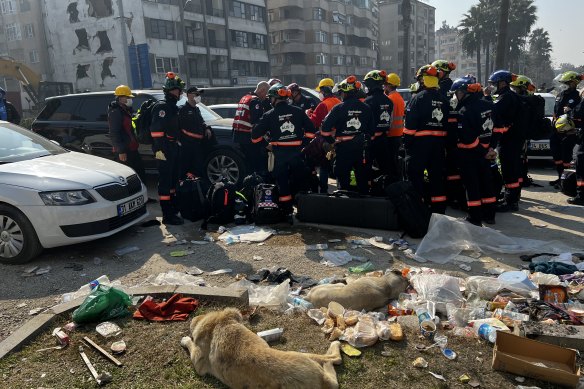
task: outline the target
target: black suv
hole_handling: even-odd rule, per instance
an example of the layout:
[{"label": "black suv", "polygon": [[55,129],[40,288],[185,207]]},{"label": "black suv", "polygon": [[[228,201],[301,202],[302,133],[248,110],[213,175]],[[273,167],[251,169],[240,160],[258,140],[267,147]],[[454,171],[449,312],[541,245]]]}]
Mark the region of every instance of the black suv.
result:
[{"label": "black suv", "polygon": [[[113,92],[95,92],[57,96],[46,99],[46,105],[32,124],[33,131],[49,139],[56,141],[64,147],[73,151],[82,152],[114,160],[111,143],[108,131],[107,108],[110,102],[114,100],[114,96]],[[225,176],[234,182],[241,183],[245,174],[244,157],[237,144],[232,141],[232,119],[223,119],[213,111],[202,104],[197,104],[206,123],[212,127],[216,142],[209,142],[207,153],[207,174],[210,181],[214,182]],[[136,111],[145,100],[152,98],[160,100],[164,98],[162,91],[147,90],[134,90],[133,106]],[[150,145],[140,145],[140,152],[143,158],[146,169],[150,171],[156,169],[156,163]],[[178,103],[179,107],[187,101],[184,96]]]}]

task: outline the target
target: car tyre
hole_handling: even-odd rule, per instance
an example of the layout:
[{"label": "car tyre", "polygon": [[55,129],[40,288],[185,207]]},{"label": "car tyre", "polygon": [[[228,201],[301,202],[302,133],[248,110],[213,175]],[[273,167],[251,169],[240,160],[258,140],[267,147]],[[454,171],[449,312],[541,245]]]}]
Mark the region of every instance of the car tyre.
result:
[{"label": "car tyre", "polygon": [[207,158],[206,165],[206,171],[208,180],[212,183],[219,181],[221,177],[225,177],[236,184],[241,185],[245,176],[245,165],[242,157],[234,151],[222,148],[210,152]]},{"label": "car tyre", "polygon": [[25,263],[31,260],[39,254],[43,248],[40,243],[34,227],[23,213],[14,207],[0,204],[0,262],[10,264],[16,264]]}]

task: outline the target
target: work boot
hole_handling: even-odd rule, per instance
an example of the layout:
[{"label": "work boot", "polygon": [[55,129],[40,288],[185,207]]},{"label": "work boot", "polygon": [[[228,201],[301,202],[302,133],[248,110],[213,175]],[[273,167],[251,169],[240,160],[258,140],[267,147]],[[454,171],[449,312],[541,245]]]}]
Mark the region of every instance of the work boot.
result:
[{"label": "work boot", "polygon": [[576,197],[570,198],[567,199],[567,202],[572,205],[584,206],[584,198],[577,196]]},{"label": "work boot", "polygon": [[496,211],[501,213],[508,212],[516,212],[519,210],[517,201],[513,203],[507,202],[503,202],[497,206]]},{"label": "work boot", "polygon": [[469,216],[466,216],[464,220],[474,225],[479,227],[483,227],[483,226],[480,220],[475,219]]},{"label": "work boot", "polygon": [[557,179],[549,182],[549,185],[555,187],[557,189],[558,189],[561,182],[560,178]]},{"label": "work boot", "polygon": [[177,215],[171,214],[169,215],[165,215],[162,220],[162,223],[166,225],[180,225],[184,224],[184,222],[183,218],[182,218]]}]

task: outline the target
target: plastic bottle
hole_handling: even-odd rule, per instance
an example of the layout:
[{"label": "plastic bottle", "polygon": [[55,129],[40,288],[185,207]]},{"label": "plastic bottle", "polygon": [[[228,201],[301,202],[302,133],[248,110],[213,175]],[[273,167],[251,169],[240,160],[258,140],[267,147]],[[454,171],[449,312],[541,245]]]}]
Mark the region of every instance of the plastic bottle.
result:
[{"label": "plastic bottle", "polygon": [[89,295],[97,286],[101,284],[108,285],[110,284],[110,279],[105,275],[103,275],[80,287],[77,291],[63,294],[62,298],[64,303],[75,299],[81,297]]},{"label": "plastic bottle", "polygon": [[288,296],[287,298],[287,302],[293,306],[308,310],[314,308],[313,304],[306,300],[300,297]]},{"label": "plastic bottle", "polygon": [[482,323],[477,329],[476,327],[477,333],[480,339],[481,338],[489,341],[489,342],[494,344],[496,341],[497,333],[497,329],[489,324],[485,323]]},{"label": "plastic bottle", "polygon": [[331,276],[333,277],[328,277],[321,279],[318,283],[318,285],[329,284],[334,282],[338,278],[335,276]]},{"label": "plastic bottle", "polygon": [[419,323],[421,323],[424,321],[428,320],[432,321],[433,319],[430,313],[426,307],[425,304],[424,306],[420,306],[415,309],[416,316],[418,317]]}]

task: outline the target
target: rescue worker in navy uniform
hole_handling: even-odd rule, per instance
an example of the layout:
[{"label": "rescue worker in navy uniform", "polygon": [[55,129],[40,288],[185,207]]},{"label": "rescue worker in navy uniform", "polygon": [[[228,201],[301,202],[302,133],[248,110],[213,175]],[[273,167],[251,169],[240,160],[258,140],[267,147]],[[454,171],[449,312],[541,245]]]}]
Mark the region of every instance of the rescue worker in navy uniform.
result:
[{"label": "rescue worker in navy uniform", "polygon": [[251,140],[251,134],[253,126],[257,124],[264,112],[264,107],[263,103],[266,99],[267,93],[270,87],[267,82],[262,81],[257,84],[255,91],[243,96],[239,102],[233,123],[233,136],[234,142],[238,143],[245,157],[246,169],[247,175],[255,172],[263,176],[267,176],[267,153],[265,147],[268,145],[264,143],[253,144]]},{"label": "rescue worker in navy uniform", "polygon": [[302,96],[302,91],[300,87],[297,83],[293,83],[287,86],[288,90],[290,90],[291,94],[291,99],[292,99],[291,103],[292,105],[300,108],[304,111],[315,108],[316,106],[312,101],[303,95]]},{"label": "rescue worker in navy uniform", "polygon": [[[387,73],[382,70],[374,70],[367,73],[364,78],[363,82],[367,88],[367,96],[364,101],[372,110],[375,126],[371,142],[371,162],[375,161],[379,169],[383,175],[390,175],[390,156],[388,152],[387,138],[386,136],[391,124],[391,117],[393,110],[393,102],[385,94],[383,88],[387,78]],[[370,176],[370,180],[374,177]]]},{"label": "rescue worker in navy uniform", "polygon": [[145,172],[142,160],[138,150],[139,144],[134,133],[132,125],[132,99],[134,96],[130,88],[125,85],[120,85],[114,90],[115,100],[110,103],[108,107],[108,117],[109,133],[113,148],[114,153],[118,162],[125,164],[131,168],[137,173],[141,180],[145,183]]},{"label": "rescue worker in navy uniform", "polygon": [[368,193],[368,178],[366,169],[369,159],[370,140],[375,130],[375,121],[370,107],[358,99],[361,84],[353,74],[334,87],[340,92],[342,102],[333,107],[323,122],[321,128],[321,134],[330,143],[335,143],[336,158],[333,169],[338,181],[339,190],[350,190],[351,170],[354,169],[359,192],[364,194]]},{"label": "rescue worker in navy uniform", "polygon": [[574,205],[584,206],[584,99],[571,112],[577,131],[576,168],[577,192],[575,197],[566,199],[568,203]]},{"label": "rescue worker in navy uniform", "polygon": [[201,91],[194,86],[187,89],[187,102],[178,110],[178,121],[180,130],[179,139],[181,145],[180,149],[179,164],[179,179],[199,177],[204,177],[205,148],[203,143],[205,139],[210,139],[212,135],[210,128],[206,125],[199,109],[196,104],[201,102]]},{"label": "rescue worker in navy uniform", "polygon": [[518,128],[517,117],[520,107],[519,97],[510,89],[510,84],[517,77],[507,70],[499,70],[491,74],[488,80],[491,95],[497,95],[493,111],[493,134],[491,138],[491,148],[495,150],[499,146],[499,156],[505,188],[504,200],[497,208],[497,212],[513,212],[518,211],[518,204],[521,193],[521,184],[522,170],[521,155],[524,143],[524,129]]},{"label": "rescue worker in navy uniform", "polygon": [[447,133],[447,121],[450,109],[450,101],[439,92],[439,70],[430,65],[425,65],[418,70],[417,77],[422,88],[410,101],[407,107],[406,112],[404,135],[404,142],[406,153],[406,169],[408,178],[419,193],[424,195],[424,171],[427,170],[429,181],[429,196],[424,196],[426,198],[430,197],[430,207],[433,213],[445,213],[447,198],[445,188],[445,153]]},{"label": "rescue worker in navy uniform", "polygon": [[152,119],[150,127],[152,139],[152,149],[158,162],[159,179],[158,186],[159,199],[163,217],[162,224],[179,225],[184,223],[183,219],[177,215],[178,211],[175,207],[176,187],[178,181],[179,159],[179,145],[178,140],[180,132],[178,110],[177,103],[186,84],[173,72],[167,72],[163,89],[165,97],[152,108]]},{"label": "rescue worker in navy uniform", "polygon": [[496,198],[492,184],[492,179],[490,165],[492,160],[496,157],[496,153],[490,146],[491,137],[493,128],[492,113],[494,104],[483,99],[481,85],[476,83],[476,79],[469,77],[463,77],[454,81],[451,90],[456,96],[457,105],[456,109],[457,113],[454,133],[452,138],[457,144],[460,171],[466,190],[468,215],[466,220],[474,225],[481,226],[483,221],[489,224],[495,224],[495,212]]},{"label": "rescue worker in navy uniform", "polygon": [[268,90],[268,98],[274,108],[264,114],[252,131],[252,143],[262,143],[267,136],[274,156],[274,167],[272,173],[278,186],[280,207],[292,223],[293,203],[293,197],[291,192],[290,183],[292,177],[300,175],[307,171],[301,151],[305,138],[305,134],[314,135],[314,126],[304,111],[297,107],[291,105],[287,102],[291,94],[288,88],[281,84],[276,84]]},{"label": "rescue worker in navy uniform", "polygon": [[[580,75],[574,71],[569,71],[559,75],[556,79],[561,83],[561,92],[557,95],[554,111],[554,122],[559,119],[562,115],[567,114],[579,104],[581,100],[577,87],[584,75]],[[550,138],[550,146],[554,162],[558,175],[558,179],[550,182],[551,185],[559,189],[560,179],[565,168],[569,168],[573,157],[573,151],[577,141],[577,136],[573,133],[561,133],[554,129]]]},{"label": "rescue worker in navy uniform", "polygon": [[431,65],[435,67],[442,72],[439,76],[440,76],[439,83],[439,89],[443,96],[447,97],[451,89],[453,81],[450,77],[451,72],[456,69],[456,64],[445,60],[435,60]]}]

